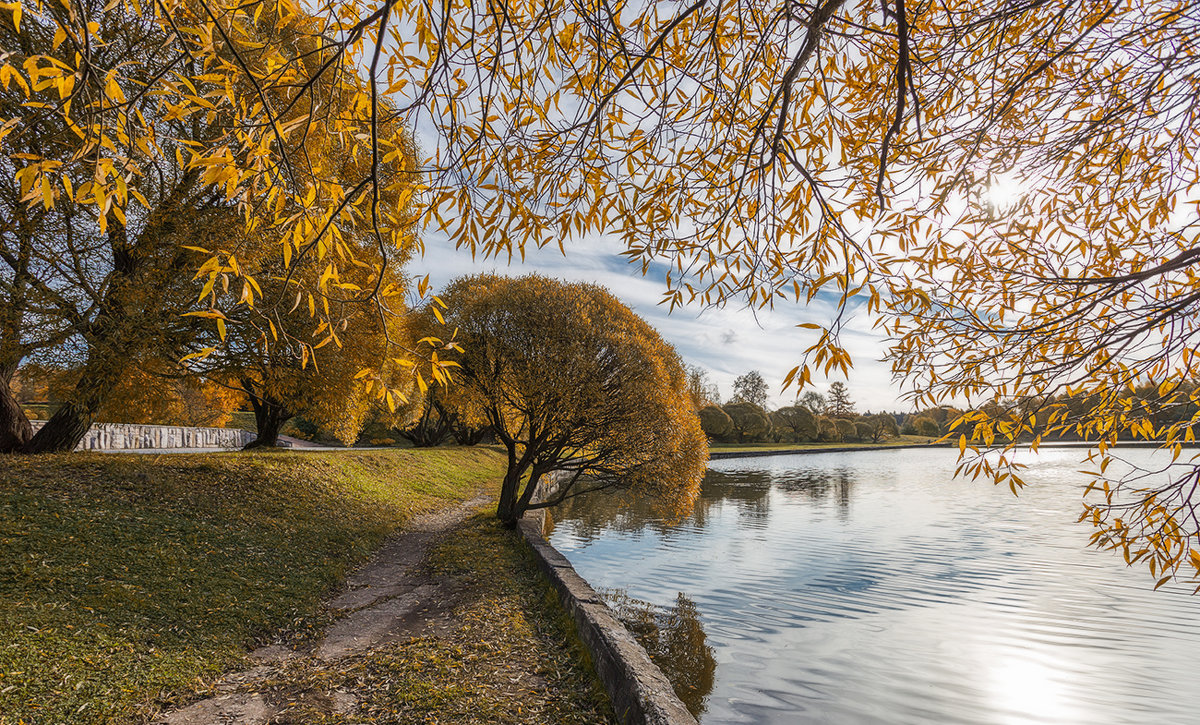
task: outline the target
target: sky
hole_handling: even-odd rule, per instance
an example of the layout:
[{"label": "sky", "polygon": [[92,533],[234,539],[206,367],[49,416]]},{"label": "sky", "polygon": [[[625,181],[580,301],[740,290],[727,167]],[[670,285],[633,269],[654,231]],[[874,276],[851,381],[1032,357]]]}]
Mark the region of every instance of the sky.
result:
[{"label": "sky", "polygon": [[[566,247],[565,256],[556,248],[526,250],[526,259],[473,259],[468,251],[456,249],[441,232],[427,228],[423,235],[426,253],[408,264],[407,271],[419,277],[429,274],[433,291],[439,290],[457,276],[489,271],[516,276],[533,272],[568,281],[590,282],[602,285],[658,330],[687,363],[702,367],[718,387],[722,401],[732,397],[734,378],[750,370],[759,369],[771,389],[771,408],[792,404],[796,389],[780,389],[787,371],[799,363],[804,349],[813,342],[812,331],[795,329],[802,322],[828,323],[833,317],[832,307],[815,301],[812,305],[795,304],[778,306],[773,310],[754,311],[734,306],[704,310],[694,307],[677,308],[669,313],[667,306],[657,304],[666,288],[662,276],[642,276],[640,265],[630,265],[620,255],[620,242],[595,237]],[[872,321],[863,314],[853,317],[844,329],[843,342],[853,357],[854,366],[847,381],[835,372],[828,380],[815,373],[811,388],[824,394],[834,380],[845,380],[859,412],[887,410],[910,411],[911,404],[899,398],[900,387],[892,383],[890,369],[881,359],[887,346],[882,335],[871,329]]]}]

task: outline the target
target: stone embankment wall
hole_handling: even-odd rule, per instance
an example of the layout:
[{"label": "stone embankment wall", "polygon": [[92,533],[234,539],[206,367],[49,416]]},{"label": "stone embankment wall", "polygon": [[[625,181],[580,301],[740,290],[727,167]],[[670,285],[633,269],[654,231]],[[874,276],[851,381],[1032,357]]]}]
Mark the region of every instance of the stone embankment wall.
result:
[{"label": "stone embankment wall", "polygon": [[[256,438],[256,434],[239,429],[108,423],[93,424],[75,450],[106,450],[173,449],[239,449]],[[46,421],[34,421],[30,422],[35,431],[41,428]]]},{"label": "stone embankment wall", "polygon": [[[544,538],[545,512],[537,509],[519,523],[519,529],[534,551],[539,566],[551,582],[564,606],[575,622],[580,637],[591,656],[598,675],[607,690],[619,721],[624,725],[698,725],[696,720],[678,697],[664,674],[596,592],[574,569],[570,562]],[[535,500],[542,500],[556,489],[556,481],[552,480],[540,490]]]}]

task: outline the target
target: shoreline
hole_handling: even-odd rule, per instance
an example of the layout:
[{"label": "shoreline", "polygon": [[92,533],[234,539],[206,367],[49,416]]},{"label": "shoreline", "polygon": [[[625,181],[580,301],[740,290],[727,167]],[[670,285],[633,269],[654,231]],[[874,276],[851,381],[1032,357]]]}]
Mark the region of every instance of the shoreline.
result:
[{"label": "shoreline", "polygon": [[[753,449],[734,450],[709,449],[709,461],[715,460],[786,455],[805,455],[827,453],[843,453],[867,451],[942,448],[956,448],[953,443],[931,443],[917,444],[839,446],[757,450]],[[1061,449],[1075,448],[1082,449],[1096,448],[1099,442],[1077,441],[1053,441],[1040,443],[1038,449],[1056,448]],[[1166,445],[1166,441],[1121,441],[1109,447],[1113,449],[1126,448],[1152,449],[1161,448]],[[1182,443],[1183,448],[1200,448],[1200,441],[1192,443]],[[1028,449],[1029,441],[1018,444],[1019,448]],[[994,445],[988,448],[999,450],[1004,446]]]},{"label": "shoreline", "polygon": [[938,447],[950,447],[949,444],[926,444],[876,445],[840,446],[757,450],[752,449],[729,451],[723,451],[719,449],[709,449],[709,460],[718,460],[749,457],[760,457],[784,455],[802,455],[828,453],[837,453],[863,451],[892,450]]}]

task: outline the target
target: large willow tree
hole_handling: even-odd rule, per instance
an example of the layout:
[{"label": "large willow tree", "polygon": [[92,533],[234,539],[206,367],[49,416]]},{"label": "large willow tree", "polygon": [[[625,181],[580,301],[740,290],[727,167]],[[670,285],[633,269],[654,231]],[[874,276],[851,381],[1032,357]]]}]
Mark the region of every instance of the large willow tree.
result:
[{"label": "large willow tree", "polygon": [[[133,149],[156,149],[157,125],[129,109],[134,92],[119,88],[125,64],[97,65],[96,37],[112,12],[150,13],[184,46],[144,90],[175,118],[227,114],[228,134],[187,152],[187,163],[279,235],[278,252],[286,265],[308,250],[333,249],[332,229],[343,220],[377,222],[381,210],[375,166],[395,152],[376,133],[385,114],[428,134],[422,219],[474,253],[517,254],[530,245],[564,245],[600,232],[622,239],[632,263],[668,265],[667,302],[717,304],[736,298],[755,305],[862,298],[895,335],[894,364],[923,400],[996,404],[993,419],[970,429],[984,441],[1014,420],[1000,403],[1086,389],[1104,404],[1054,421],[1110,440],[1121,432],[1161,438],[1142,407],[1127,406],[1122,391],[1139,380],[1165,384],[1159,406],[1172,406],[1170,382],[1194,378],[1194,198],[1200,16],[1187,0],[823,0],[689,0],[649,3],[513,0],[489,3],[331,0],[310,21],[298,0],[125,0],[78,4],[22,0],[5,4],[14,26],[36,15],[57,24],[54,48],[37,58],[3,56],[0,84],[39,103],[0,123],[0,135],[32,206],[65,192],[57,168],[34,152],[12,153],[30,117],[91,111],[94,122],[77,123],[79,158],[97,170],[85,202],[107,211],[127,202],[122,188]],[[1092,509],[1100,538],[1170,573],[1189,560],[1200,576],[1199,534],[1190,472],[1157,493],[1109,482],[1127,493]],[[289,145],[316,128],[350,131],[352,152],[370,160],[354,177],[315,173]],[[806,384],[814,371],[844,370],[851,362],[838,340],[842,315],[806,335],[790,382]],[[297,69],[314,61],[360,100],[351,120],[330,112],[318,84],[298,80]],[[260,43],[261,33],[291,33],[289,43]],[[220,258],[216,261],[233,277],[254,276]],[[318,309],[310,326],[331,322]]]}]

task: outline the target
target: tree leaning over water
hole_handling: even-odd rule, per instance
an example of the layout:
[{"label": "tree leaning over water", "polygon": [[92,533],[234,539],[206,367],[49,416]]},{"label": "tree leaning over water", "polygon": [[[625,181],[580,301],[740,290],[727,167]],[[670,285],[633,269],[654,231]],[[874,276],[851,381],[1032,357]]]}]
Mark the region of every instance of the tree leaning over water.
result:
[{"label": "tree leaning over water", "polygon": [[[1180,209],[1197,181],[1200,15],[1188,0],[1050,0],[1027,2],[864,0],[713,2],[569,5],[558,0],[520,0],[503,5],[333,0],[307,25],[296,0],[163,0],[149,10],[188,47],[151,76],[154,96],[184,117],[229,113],[230,134],[191,153],[191,163],[245,209],[266,202],[284,259],[329,242],[328,219],[370,219],[379,212],[373,171],[352,179],[315,175],[284,147],[329,116],[313,85],[294,82],[301,58],[322,57],[335,78],[367,75],[353,123],[374,129],[381,95],[392,95],[400,119],[437,137],[421,196],[424,219],[473,252],[507,255],[604,232],[621,240],[631,261],[670,269],[664,299],[672,304],[827,300],[839,311],[860,296],[894,335],[893,366],[925,404],[968,400],[982,412],[985,403],[1086,392],[1108,402],[1079,416],[1040,412],[1106,442],[1123,433],[1170,440],[1139,408],[1126,410],[1122,391],[1151,379],[1164,384],[1195,377],[1195,220]],[[124,70],[98,66],[90,52],[109,7],[142,7],[133,0],[88,4],[62,23],[62,41],[32,65],[0,59],[0,83],[59,94],[38,113],[60,114],[85,86],[120,122],[80,125],[82,158],[97,169],[124,168],[128,150],[154,134],[110,89]],[[1100,538],[1171,573],[1190,560],[1200,576],[1200,525],[1191,465],[1166,488],[1119,497],[1090,512]],[[843,318],[835,311],[787,379],[804,384],[814,371],[846,373],[851,358],[838,340]],[[250,30],[268,25],[293,29],[313,40],[244,57],[226,52]],[[26,189],[60,190],[59,170],[36,151],[19,156],[4,146]],[[96,174],[94,207],[124,206],[125,174]],[[983,444],[1012,427],[1007,414],[971,428]],[[354,152],[385,161],[389,150],[365,129]],[[5,5],[15,26],[38,5],[25,0]],[[20,138],[23,117],[0,120],[0,138]],[[1015,484],[1010,465],[970,469]],[[1155,405],[1175,405],[1167,386]],[[231,270],[236,284],[253,271]]]},{"label": "tree leaning over water", "polygon": [[[707,463],[707,446],[688,393],[687,376],[677,353],[647,324],[600,286],[578,283],[566,283],[535,275],[517,278],[481,275],[455,280],[439,298],[447,307],[444,312],[429,310],[426,321],[433,330],[432,317],[444,315],[446,331],[456,331],[455,340],[440,355],[452,364],[453,384],[469,388],[474,395],[458,397],[461,405],[481,405],[494,433],[507,452],[508,463],[496,512],[501,520],[513,525],[526,510],[550,506],[585,492],[620,486],[663,498],[680,511],[692,504]],[[555,493],[544,501],[533,501],[537,486],[553,473],[563,475]]]}]

